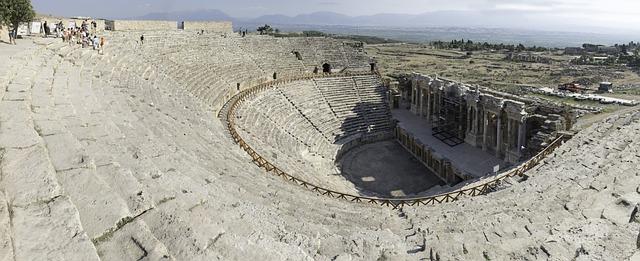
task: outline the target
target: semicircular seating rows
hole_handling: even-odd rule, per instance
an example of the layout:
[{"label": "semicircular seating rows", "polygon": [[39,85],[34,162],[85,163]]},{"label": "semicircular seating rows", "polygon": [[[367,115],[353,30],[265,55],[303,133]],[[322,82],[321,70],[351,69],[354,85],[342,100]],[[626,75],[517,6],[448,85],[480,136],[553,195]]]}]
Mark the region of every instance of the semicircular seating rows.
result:
[{"label": "semicircular seating rows", "polygon": [[[213,49],[224,53],[236,47],[214,37],[194,39],[194,35],[179,33],[146,33],[150,40],[142,48],[135,44],[136,33],[108,33],[109,46],[105,55],[48,39],[15,54],[0,67],[0,256],[13,260],[216,260],[266,260],[419,259],[464,260],[514,258],[601,259],[624,260],[636,257],[637,222],[629,222],[638,193],[637,157],[640,114],[631,112],[611,118],[586,129],[546,158],[542,164],[526,173],[527,182],[507,178],[499,191],[484,196],[426,208],[405,208],[396,210],[322,197],[268,175],[250,163],[250,158],[226,136],[226,126],[214,118],[220,105],[235,92],[236,83],[229,76],[250,80],[269,79],[273,73],[257,59],[221,57],[212,51],[210,58],[186,51],[198,43],[198,50]],[[309,106],[330,107],[329,102],[308,100],[293,93],[294,89],[277,87],[289,97]],[[227,68],[215,62],[220,59],[245,59],[256,64]],[[317,142],[329,145],[330,133],[341,134],[334,123]],[[218,41],[220,46],[206,46],[206,41]],[[315,117],[300,104],[302,114]],[[244,89],[252,86],[247,82],[241,82]],[[338,120],[335,114],[325,120]]]}]

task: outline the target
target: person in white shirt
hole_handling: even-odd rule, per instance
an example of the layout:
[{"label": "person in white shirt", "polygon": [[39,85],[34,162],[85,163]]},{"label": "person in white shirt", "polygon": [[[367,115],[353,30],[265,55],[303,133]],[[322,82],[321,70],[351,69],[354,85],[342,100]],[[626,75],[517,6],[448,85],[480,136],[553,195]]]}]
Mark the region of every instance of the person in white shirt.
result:
[{"label": "person in white shirt", "polygon": [[99,44],[99,40],[96,35],[94,35],[92,43],[93,43],[93,50],[99,49],[98,48]]}]

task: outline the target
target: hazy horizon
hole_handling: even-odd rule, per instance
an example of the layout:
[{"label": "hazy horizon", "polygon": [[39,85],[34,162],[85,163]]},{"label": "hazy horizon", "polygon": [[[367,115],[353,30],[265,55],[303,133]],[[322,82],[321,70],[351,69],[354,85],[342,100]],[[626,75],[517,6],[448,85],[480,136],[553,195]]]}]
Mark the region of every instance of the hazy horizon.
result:
[{"label": "hazy horizon", "polygon": [[455,0],[445,1],[423,0],[407,0],[402,2],[386,0],[350,0],[346,1],[314,0],[307,1],[279,0],[264,1],[254,0],[216,1],[198,0],[157,0],[153,1],[147,0],[80,1],[70,0],[32,0],[34,7],[38,13],[65,16],[87,16],[109,18],[127,18],[143,16],[150,13],[165,12],[176,12],[200,10],[219,10],[235,18],[254,18],[266,15],[282,15],[293,16],[318,12],[333,12],[350,16],[363,16],[381,14],[405,14],[416,15],[433,12],[450,11],[478,14],[475,22],[471,20],[469,26],[487,27],[484,17],[497,17],[490,27],[523,28],[535,30],[582,31],[593,31],[634,34],[640,32],[637,26],[640,22],[640,2],[619,0],[601,1],[573,0]]}]

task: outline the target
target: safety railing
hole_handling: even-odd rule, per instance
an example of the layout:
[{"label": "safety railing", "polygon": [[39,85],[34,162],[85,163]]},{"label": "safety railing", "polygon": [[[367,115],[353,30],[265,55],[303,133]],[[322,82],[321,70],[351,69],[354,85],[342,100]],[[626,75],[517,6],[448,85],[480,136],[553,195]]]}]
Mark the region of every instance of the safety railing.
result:
[{"label": "safety railing", "polygon": [[409,198],[383,198],[354,195],[340,192],[325,188],[311,183],[287,173],[263,157],[242,138],[235,128],[235,112],[238,106],[251,96],[274,86],[291,82],[316,78],[357,76],[364,75],[380,75],[377,73],[342,73],[338,74],[307,74],[291,78],[266,82],[245,90],[241,92],[231,99],[228,110],[226,112],[227,127],[234,141],[252,158],[252,162],[267,172],[322,195],[338,199],[346,200],[354,202],[362,202],[396,208],[407,206],[433,205],[441,203],[457,201],[461,196],[474,196],[483,195],[496,189],[505,179],[517,176],[523,176],[525,172],[533,168],[565,141],[565,136],[561,135],[541,151],[531,158],[517,167],[484,180],[478,181],[478,184],[468,188],[460,189],[445,193],[430,196]]}]

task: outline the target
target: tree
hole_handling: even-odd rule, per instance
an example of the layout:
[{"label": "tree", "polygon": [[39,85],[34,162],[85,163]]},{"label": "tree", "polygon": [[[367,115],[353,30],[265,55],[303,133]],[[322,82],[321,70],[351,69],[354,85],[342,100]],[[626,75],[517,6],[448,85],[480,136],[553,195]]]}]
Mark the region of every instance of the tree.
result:
[{"label": "tree", "polygon": [[18,27],[20,23],[28,22],[32,21],[35,16],[35,11],[34,11],[30,0],[0,0],[0,23],[8,26],[11,25],[11,29],[13,33],[12,38],[16,36]]},{"label": "tree", "polygon": [[260,32],[261,35],[266,34],[272,33],[274,29],[271,26],[267,24],[263,25],[265,26],[261,26],[257,28],[257,31]]}]

